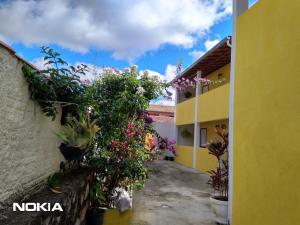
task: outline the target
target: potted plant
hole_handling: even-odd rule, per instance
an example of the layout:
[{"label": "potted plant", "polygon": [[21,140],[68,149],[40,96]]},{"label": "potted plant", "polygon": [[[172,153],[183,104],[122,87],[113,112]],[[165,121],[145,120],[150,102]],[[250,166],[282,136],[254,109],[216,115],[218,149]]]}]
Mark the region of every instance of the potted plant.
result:
[{"label": "potted plant", "polygon": [[193,136],[191,132],[186,129],[185,129],[181,132],[181,136],[184,138],[192,138]]},{"label": "potted plant", "polygon": [[223,126],[220,130],[220,128],[215,129],[219,138],[208,145],[208,150],[210,154],[216,157],[218,161],[218,165],[216,169],[208,171],[210,178],[208,182],[214,190],[214,195],[210,197],[211,205],[216,216],[216,221],[221,224],[227,224],[228,220],[228,162],[227,157],[228,137],[228,133]]},{"label": "potted plant", "polygon": [[185,98],[187,98],[187,99],[192,97],[193,93],[192,95],[192,92],[188,91],[185,91],[184,94]]},{"label": "potted plant", "polygon": [[66,125],[62,127],[61,131],[55,134],[63,141],[59,147],[60,150],[66,160],[81,160],[83,157],[87,149],[93,141],[96,134],[99,130],[99,128],[96,124],[96,121],[90,122],[88,115],[84,116],[81,114],[78,119],[74,117],[68,117]]}]

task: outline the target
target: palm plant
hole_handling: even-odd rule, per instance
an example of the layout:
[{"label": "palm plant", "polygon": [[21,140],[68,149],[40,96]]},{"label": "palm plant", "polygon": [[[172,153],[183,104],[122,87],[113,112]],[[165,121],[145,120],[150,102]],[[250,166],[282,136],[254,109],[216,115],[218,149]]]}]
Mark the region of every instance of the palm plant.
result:
[{"label": "palm plant", "polygon": [[80,114],[78,118],[78,119],[74,117],[68,117],[67,119],[67,123],[66,125],[62,127],[61,131],[56,133],[57,136],[62,140],[65,145],[83,150],[87,149],[93,141],[96,134],[99,130],[99,128],[96,124],[96,120],[90,122],[88,115],[84,116],[83,114]]}]

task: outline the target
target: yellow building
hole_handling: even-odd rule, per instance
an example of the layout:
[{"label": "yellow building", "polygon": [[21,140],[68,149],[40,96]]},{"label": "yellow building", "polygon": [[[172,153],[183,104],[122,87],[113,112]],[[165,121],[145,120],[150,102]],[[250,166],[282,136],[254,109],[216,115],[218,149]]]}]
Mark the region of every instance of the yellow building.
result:
[{"label": "yellow building", "polygon": [[300,131],[300,31],[299,27],[300,17],[300,0],[285,1],[281,0],[260,0],[249,9],[247,0],[234,0],[233,21],[234,21],[233,34],[230,106],[229,152],[230,172],[229,216],[232,225],[287,225],[300,224],[300,181],[299,177],[300,165],[300,143],[299,139]]},{"label": "yellow building", "polygon": [[178,156],[176,157],[176,161],[181,164],[198,169],[204,173],[216,167],[217,163],[216,158],[208,154],[206,144],[216,138],[214,130],[216,126],[224,126],[228,127],[229,109],[230,71],[231,49],[229,45],[230,37],[227,37],[205,54],[173,80],[173,82],[182,84],[187,80],[194,81],[196,77],[208,79],[212,83],[195,82],[195,86],[188,86],[182,90],[176,89],[176,111],[175,115],[177,144],[176,148]]}]

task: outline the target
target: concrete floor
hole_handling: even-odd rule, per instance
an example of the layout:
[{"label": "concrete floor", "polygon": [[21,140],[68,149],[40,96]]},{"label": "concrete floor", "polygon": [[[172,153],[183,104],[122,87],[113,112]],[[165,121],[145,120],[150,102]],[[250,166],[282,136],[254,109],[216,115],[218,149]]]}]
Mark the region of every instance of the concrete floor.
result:
[{"label": "concrete floor", "polygon": [[159,160],[149,164],[150,176],[147,182],[144,189],[135,193],[133,201],[133,221],[132,225],[216,225],[214,221],[214,216],[211,210],[209,202],[209,198],[211,191],[207,184],[208,176],[193,169],[182,166],[174,162]]}]

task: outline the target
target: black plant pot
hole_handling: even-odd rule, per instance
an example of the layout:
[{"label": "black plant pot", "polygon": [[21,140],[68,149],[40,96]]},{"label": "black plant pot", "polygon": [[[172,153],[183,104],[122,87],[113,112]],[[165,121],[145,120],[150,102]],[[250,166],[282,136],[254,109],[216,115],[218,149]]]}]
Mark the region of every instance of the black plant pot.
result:
[{"label": "black plant pot", "polygon": [[91,208],[93,209],[89,209],[86,214],[86,225],[102,225],[103,223],[103,221],[105,210],[104,208]]},{"label": "black plant pot", "polygon": [[165,155],[164,160],[169,160],[170,157],[166,156]]},{"label": "black plant pot", "polygon": [[59,147],[60,150],[66,160],[82,160],[85,153],[85,150],[79,149],[81,148],[67,146],[66,144],[62,143],[61,144]]},{"label": "black plant pot", "polygon": [[174,157],[169,157],[170,162],[171,161],[174,161]]}]

